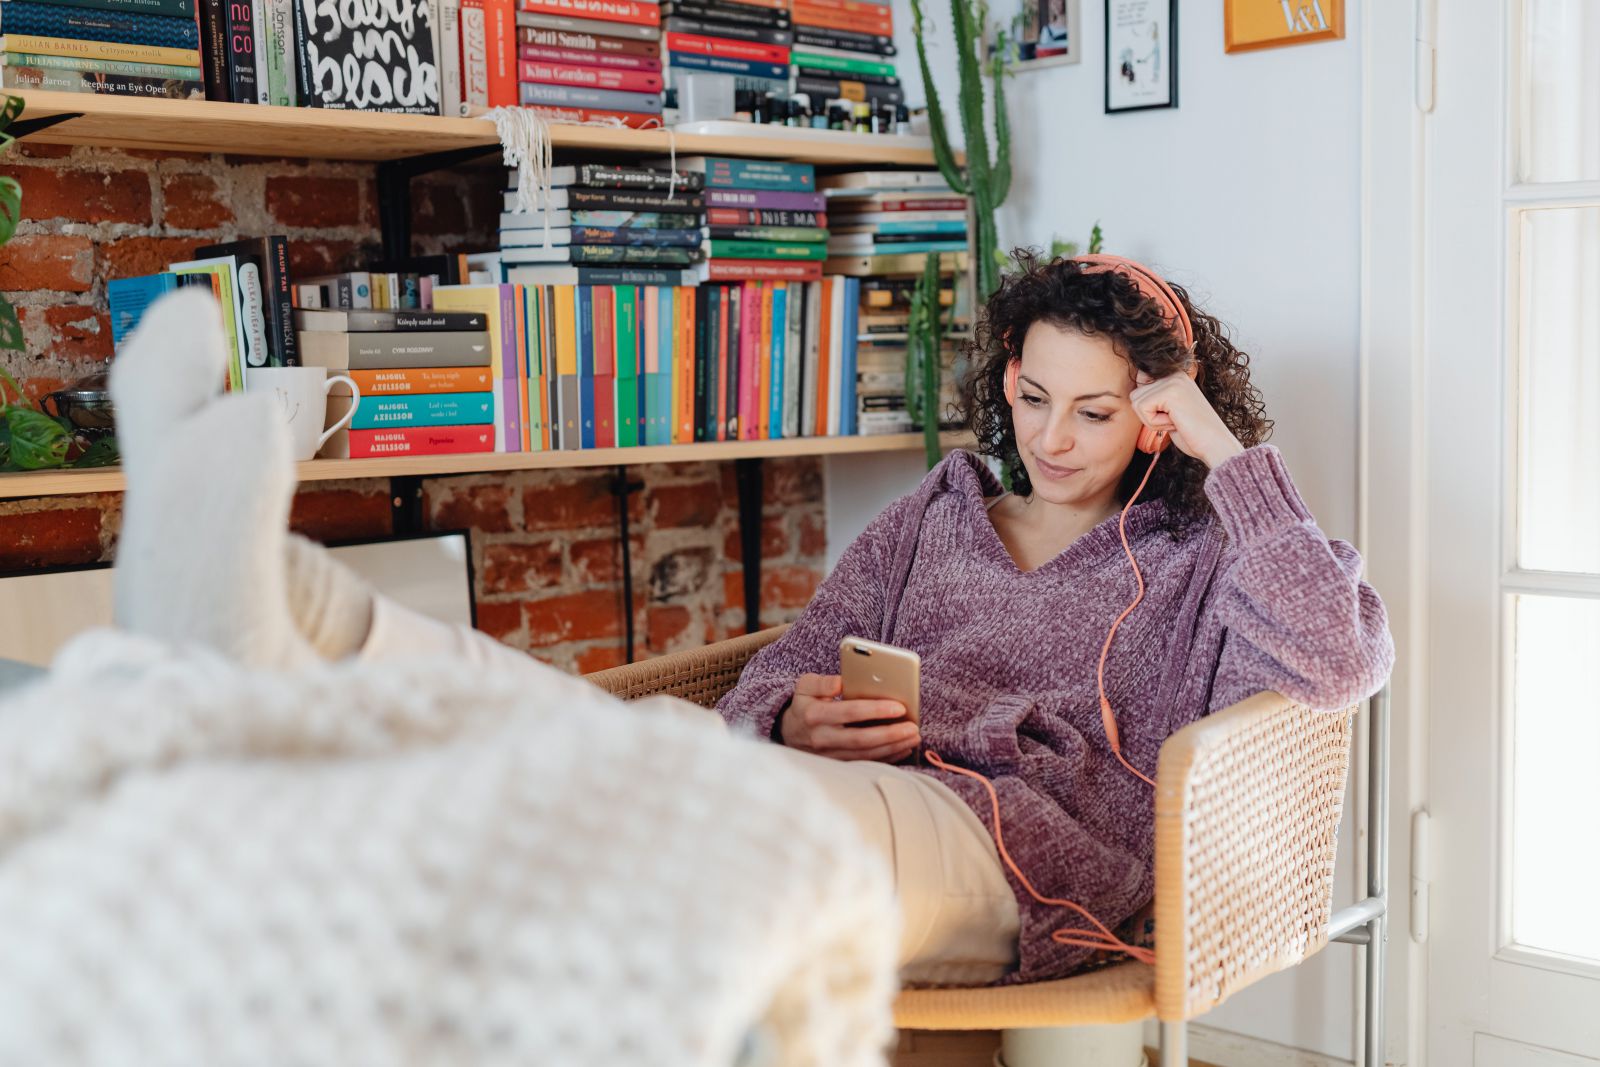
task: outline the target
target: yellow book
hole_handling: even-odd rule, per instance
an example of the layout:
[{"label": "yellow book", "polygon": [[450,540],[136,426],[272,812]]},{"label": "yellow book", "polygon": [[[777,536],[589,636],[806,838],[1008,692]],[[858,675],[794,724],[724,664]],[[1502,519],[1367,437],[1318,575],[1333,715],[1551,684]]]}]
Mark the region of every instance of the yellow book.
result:
[{"label": "yellow book", "polygon": [[200,50],[50,37],[27,34],[0,34],[0,52],[74,57],[88,59],[195,67],[201,66]]},{"label": "yellow book", "polygon": [[[520,424],[520,411],[507,405],[516,403],[514,362],[516,355],[514,349],[508,354],[504,340],[504,319],[502,315],[502,287],[498,285],[458,286],[437,286],[433,290],[433,309],[437,311],[469,311],[485,314],[490,339],[493,406],[494,452],[521,451],[520,425],[515,425],[515,437],[507,434],[508,423]],[[381,275],[373,274],[375,284]],[[514,317],[514,308],[507,308]]]},{"label": "yellow book", "polygon": [[[828,275],[875,276],[898,274],[919,274],[923,271],[927,253],[898,253],[870,255],[833,255],[824,260],[824,273]],[[939,267],[941,271],[964,271],[968,265],[968,253],[964,251],[939,253]]]},{"label": "yellow book", "polygon": [[578,382],[576,285],[558,285],[553,287],[553,313],[555,328],[555,361],[557,410],[551,416],[559,420],[561,450],[575,450],[581,448],[581,401]]}]

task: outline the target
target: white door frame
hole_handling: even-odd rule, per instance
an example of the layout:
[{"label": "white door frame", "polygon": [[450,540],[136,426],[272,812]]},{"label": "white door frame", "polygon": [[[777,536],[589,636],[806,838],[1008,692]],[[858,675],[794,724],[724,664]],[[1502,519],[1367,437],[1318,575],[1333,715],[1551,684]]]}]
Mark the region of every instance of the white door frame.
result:
[{"label": "white door frame", "polygon": [[[1426,572],[1425,347],[1423,334],[1426,116],[1432,78],[1429,20],[1431,0],[1366,0],[1361,9],[1363,76],[1361,301],[1358,412],[1358,540],[1367,564],[1367,576],[1383,597],[1399,653],[1391,681],[1391,769],[1388,975],[1387,980],[1387,1064],[1426,1064],[1426,948],[1411,938],[1414,881],[1409,844],[1414,813],[1426,810],[1428,745]],[[1366,764],[1361,761],[1353,794],[1359,827],[1366,827]],[[1365,737],[1357,739],[1356,753],[1366,753]],[[1367,879],[1363,863],[1357,884]]]}]

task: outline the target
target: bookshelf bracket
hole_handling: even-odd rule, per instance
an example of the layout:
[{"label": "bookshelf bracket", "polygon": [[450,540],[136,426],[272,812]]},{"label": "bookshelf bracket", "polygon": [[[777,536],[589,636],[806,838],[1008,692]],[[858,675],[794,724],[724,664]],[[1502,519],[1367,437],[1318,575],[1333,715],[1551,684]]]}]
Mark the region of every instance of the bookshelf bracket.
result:
[{"label": "bookshelf bracket", "polygon": [[759,458],[742,458],[735,461],[741,553],[743,564],[743,585],[746,633],[754,633],[760,629],[762,513],[763,491],[763,461]]},{"label": "bookshelf bracket", "polygon": [[81,112],[66,112],[42,118],[18,121],[11,124],[6,131],[10,136],[19,139],[24,138],[64,122],[85,117]]},{"label": "bookshelf bracket", "polygon": [[410,257],[412,207],[411,196],[411,178],[471,161],[500,150],[498,143],[406,157],[380,163],[376,166],[381,230],[384,257],[388,262]]},{"label": "bookshelf bracket", "polygon": [[631,494],[644,490],[644,482],[630,478],[627,466],[618,464],[615,469],[609,486],[617,501],[618,527],[621,555],[622,593],[622,609],[625,626],[625,650],[626,662],[631,663],[635,662],[636,644],[633,579],[631,551],[630,504]]},{"label": "bookshelf bracket", "polygon": [[423,478],[419,476],[400,476],[390,478],[391,528],[393,535],[408,536],[423,532]]}]

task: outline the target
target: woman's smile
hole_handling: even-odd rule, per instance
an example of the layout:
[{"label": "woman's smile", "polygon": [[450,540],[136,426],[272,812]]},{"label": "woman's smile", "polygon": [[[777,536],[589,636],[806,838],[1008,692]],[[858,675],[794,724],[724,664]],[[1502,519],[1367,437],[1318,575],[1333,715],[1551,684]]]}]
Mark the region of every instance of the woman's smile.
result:
[{"label": "woman's smile", "polygon": [[1035,453],[1033,457],[1039,473],[1055,480],[1061,480],[1081,472],[1081,468],[1066,467],[1050,463]]}]

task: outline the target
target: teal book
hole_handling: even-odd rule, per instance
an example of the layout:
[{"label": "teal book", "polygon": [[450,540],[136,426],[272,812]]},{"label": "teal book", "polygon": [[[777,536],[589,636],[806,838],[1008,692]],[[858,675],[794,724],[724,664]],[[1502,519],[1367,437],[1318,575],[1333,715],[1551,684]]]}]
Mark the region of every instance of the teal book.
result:
[{"label": "teal book", "polygon": [[811,193],[816,191],[815,168],[810,164],[765,160],[702,156],[684,157],[677,158],[678,168],[703,173],[707,189],[745,189]]},{"label": "teal book", "polygon": [[640,444],[639,407],[639,291],[636,287],[619,285],[613,291],[615,328],[614,332],[617,447],[634,447]]},{"label": "teal book", "polygon": [[178,275],[168,272],[158,274],[109,280],[106,285],[114,350],[119,350],[142,318],[148,307],[165,294],[174,291],[178,285]]},{"label": "teal book", "polygon": [[949,241],[931,241],[874,243],[872,255],[893,255],[907,253],[952,252],[966,251],[969,245],[965,239]]},{"label": "teal book", "polygon": [[769,389],[769,438],[776,439],[782,437],[785,352],[787,328],[787,288],[781,285],[773,287],[772,298],[771,350],[771,365],[768,373]]},{"label": "teal book", "polygon": [[381,429],[397,427],[459,426],[464,425],[492,425],[494,420],[493,393],[489,392],[444,394],[418,394],[361,398],[350,429]]},{"label": "teal book", "polygon": [[48,0],[55,6],[85,8],[113,12],[144,14],[194,20],[196,12],[195,0]]}]

